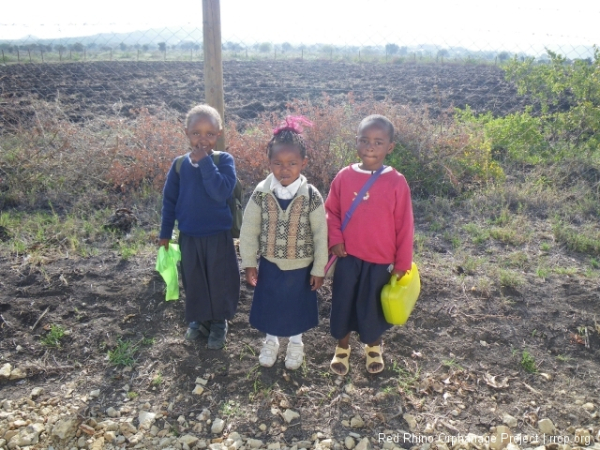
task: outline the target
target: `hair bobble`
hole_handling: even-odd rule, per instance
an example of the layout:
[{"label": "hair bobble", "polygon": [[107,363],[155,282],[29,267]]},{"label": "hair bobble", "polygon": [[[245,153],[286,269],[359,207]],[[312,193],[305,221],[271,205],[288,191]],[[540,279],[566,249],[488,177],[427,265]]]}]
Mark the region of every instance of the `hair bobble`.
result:
[{"label": "hair bobble", "polygon": [[275,136],[284,131],[291,131],[297,134],[301,134],[303,130],[303,125],[310,127],[314,124],[303,116],[287,116],[283,122],[279,126],[272,131]]}]

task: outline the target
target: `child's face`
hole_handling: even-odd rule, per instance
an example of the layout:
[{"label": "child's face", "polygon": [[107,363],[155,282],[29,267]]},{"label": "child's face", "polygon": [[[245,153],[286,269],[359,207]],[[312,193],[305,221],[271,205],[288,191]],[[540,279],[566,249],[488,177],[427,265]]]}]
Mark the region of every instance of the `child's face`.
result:
[{"label": "child's face", "polygon": [[302,158],[300,150],[297,146],[289,144],[278,144],[273,147],[271,159],[269,161],[269,167],[276,179],[280,182],[282,186],[288,186],[298,179],[302,171],[306,166],[307,162],[307,158]]},{"label": "child's face", "polygon": [[218,126],[215,120],[211,117],[203,115],[198,115],[193,117],[192,117],[186,130],[185,131],[193,150],[201,149],[208,153],[215,148],[218,137],[221,135],[221,131]]},{"label": "child's face", "polygon": [[371,171],[379,169],[383,164],[386,155],[392,152],[394,146],[386,129],[375,123],[364,127],[356,138],[357,148],[358,155],[362,161],[362,169]]}]

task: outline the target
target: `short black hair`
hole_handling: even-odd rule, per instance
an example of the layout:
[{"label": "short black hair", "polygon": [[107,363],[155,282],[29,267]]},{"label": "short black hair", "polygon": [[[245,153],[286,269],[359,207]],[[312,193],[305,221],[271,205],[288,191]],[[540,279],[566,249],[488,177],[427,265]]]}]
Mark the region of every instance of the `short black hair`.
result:
[{"label": "short black hair", "polygon": [[388,134],[392,143],[394,141],[395,133],[395,128],[391,121],[386,117],[382,115],[378,114],[374,114],[366,117],[361,121],[358,127],[357,133],[360,134],[362,130],[369,126],[373,125],[377,125],[384,129]]},{"label": "short black hair", "polygon": [[201,116],[209,117],[215,120],[215,121],[220,131],[223,129],[222,119],[218,111],[214,108],[206,104],[199,104],[190,109],[186,115],[185,120],[185,126],[187,130],[191,121],[194,117]]}]

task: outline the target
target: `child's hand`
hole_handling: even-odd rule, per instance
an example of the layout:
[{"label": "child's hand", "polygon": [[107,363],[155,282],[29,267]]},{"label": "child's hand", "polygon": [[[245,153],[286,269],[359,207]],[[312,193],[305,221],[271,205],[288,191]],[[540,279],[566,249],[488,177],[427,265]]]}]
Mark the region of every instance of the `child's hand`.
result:
[{"label": "child's hand", "polygon": [[314,291],[318,289],[322,286],[324,281],[324,277],[311,276],[310,280],[311,290]]},{"label": "child's hand", "polygon": [[392,275],[396,275],[396,276],[398,280],[402,278],[406,273],[406,271],[400,270],[393,270]]},{"label": "child's hand", "polygon": [[200,160],[205,157],[208,156],[208,153],[200,147],[198,146],[199,147],[194,147],[190,155],[190,158],[194,164],[197,164],[199,160]]},{"label": "child's hand", "polygon": [[168,252],[169,248],[170,239],[160,239],[159,242],[159,247],[164,247]]},{"label": "child's hand", "polygon": [[248,267],[245,269],[246,281],[249,285],[250,285],[254,287],[257,285],[257,269],[253,267]]},{"label": "child's hand", "polygon": [[331,252],[338,257],[346,257],[347,255],[345,248],[345,244],[343,243],[342,243],[334,245],[331,249]]}]

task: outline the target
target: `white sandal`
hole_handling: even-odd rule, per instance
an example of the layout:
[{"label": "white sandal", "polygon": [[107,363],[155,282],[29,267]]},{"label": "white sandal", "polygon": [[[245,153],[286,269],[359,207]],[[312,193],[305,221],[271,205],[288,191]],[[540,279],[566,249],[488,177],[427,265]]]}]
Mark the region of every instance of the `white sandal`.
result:
[{"label": "white sandal", "polygon": [[266,367],[272,367],[276,361],[279,348],[279,344],[271,340],[267,340],[263,345],[260,352],[259,357],[259,362],[261,366]]},{"label": "white sandal", "polygon": [[285,361],[285,367],[290,370],[294,370],[298,369],[302,365],[304,358],[304,343],[297,344],[289,341],[287,348],[286,356]]}]

